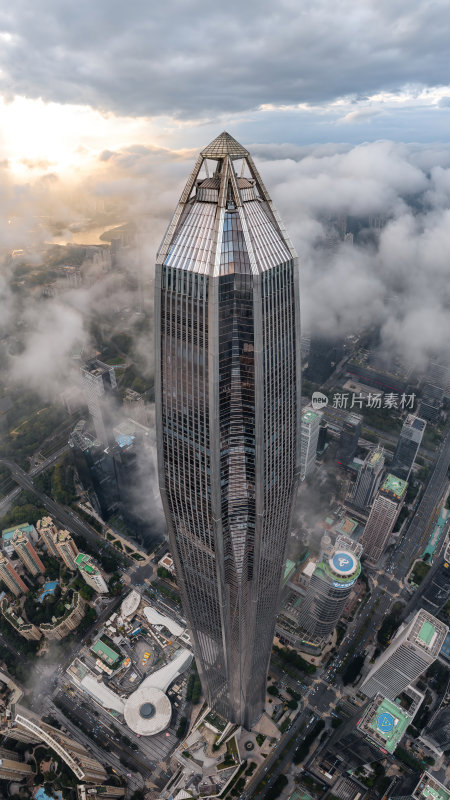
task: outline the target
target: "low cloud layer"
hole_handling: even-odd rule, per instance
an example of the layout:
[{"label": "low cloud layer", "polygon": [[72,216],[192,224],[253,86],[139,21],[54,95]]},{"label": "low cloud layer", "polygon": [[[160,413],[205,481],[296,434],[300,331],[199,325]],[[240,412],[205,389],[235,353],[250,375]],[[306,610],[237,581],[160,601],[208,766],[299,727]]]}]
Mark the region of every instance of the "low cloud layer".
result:
[{"label": "low cloud layer", "polygon": [[[423,367],[434,350],[447,346],[450,336],[450,291],[448,281],[448,253],[450,249],[450,148],[439,146],[398,145],[388,141],[356,146],[295,147],[291,145],[250,145],[266,183],[300,255],[303,326],[308,332],[343,335],[370,328],[380,330],[382,351],[405,358],[411,366]],[[92,264],[86,266],[86,281],[80,289],[65,289],[43,303],[38,293],[28,298],[25,308],[8,288],[11,266],[6,263],[2,272],[5,328],[19,318],[25,319],[24,350],[9,358],[11,379],[25,381],[48,396],[56,396],[76,369],[69,356],[76,344],[89,344],[91,324],[103,314],[126,307],[134,311],[142,300],[148,311],[152,305],[152,279],[156,250],[195,158],[139,146],[103,153],[92,176],[70,192],[57,180],[46,184],[45,195],[51,210],[53,196],[66,199],[57,206],[66,226],[83,215],[83,203],[117,202],[127,219],[132,219],[137,229],[136,244],[124,252],[120,276],[114,271],[98,276]],[[5,241],[7,248],[28,246],[30,257],[38,258],[23,220],[19,220]],[[28,222],[42,210],[42,180],[26,188]],[[136,351],[147,358],[147,370],[152,370],[152,332],[146,328],[136,336]],[[344,230],[355,232],[354,243],[342,240]],[[13,194],[3,197],[5,218]],[[118,329],[124,323],[118,316]]]}]

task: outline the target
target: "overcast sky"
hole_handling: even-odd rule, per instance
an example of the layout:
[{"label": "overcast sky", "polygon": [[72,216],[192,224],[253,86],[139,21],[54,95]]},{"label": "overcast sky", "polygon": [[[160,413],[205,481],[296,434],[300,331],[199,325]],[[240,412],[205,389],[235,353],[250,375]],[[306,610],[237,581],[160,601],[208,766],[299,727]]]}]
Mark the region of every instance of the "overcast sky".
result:
[{"label": "overcast sky", "polygon": [[207,0],[166,0],[162,3],[137,0],[16,0],[0,9],[0,91],[3,96],[3,155],[16,167],[22,157],[63,168],[85,158],[99,147],[143,143],[178,149],[200,147],[225,128],[247,143],[287,143],[359,142],[386,139],[423,142],[448,139],[450,114],[448,35],[450,28],[450,5],[447,0],[317,0],[313,4],[304,0],[250,0],[217,4]]}]

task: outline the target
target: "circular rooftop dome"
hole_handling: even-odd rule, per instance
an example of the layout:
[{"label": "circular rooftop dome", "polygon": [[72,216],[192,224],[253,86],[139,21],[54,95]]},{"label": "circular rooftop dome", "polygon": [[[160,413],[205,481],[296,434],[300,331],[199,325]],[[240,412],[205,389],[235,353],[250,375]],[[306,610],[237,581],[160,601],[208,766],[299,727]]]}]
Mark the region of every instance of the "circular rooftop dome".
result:
[{"label": "circular rooftop dome", "polygon": [[140,707],[139,711],[140,715],[145,719],[149,719],[154,716],[155,712],[155,708],[153,704],[151,703],[145,703]]},{"label": "circular rooftop dome", "polygon": [[347,551],[340,551],[335,553],[329,561],[329,566],[332,571],[339,576],[348,577],[358,569],[358,561],[355,555]]},{"label": "circular rooftop dome", "polygon": [[149,687],[141,686],[125,701],[124,715],[126,723],[136,734],[147,736],[154,735],[166,729],[170,723],[172,711],[170,700],[162,690],[154,687]]}]

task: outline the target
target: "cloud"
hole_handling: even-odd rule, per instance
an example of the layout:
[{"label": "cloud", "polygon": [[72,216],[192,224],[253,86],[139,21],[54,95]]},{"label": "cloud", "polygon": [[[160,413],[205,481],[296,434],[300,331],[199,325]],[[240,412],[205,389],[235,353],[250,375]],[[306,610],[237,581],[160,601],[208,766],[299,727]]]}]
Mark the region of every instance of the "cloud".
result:
[{"label": "cloud", "polygon": [[191,119],[252,110],[263,105],[287,106],[308,103],[326,103],[351,95],[359,98],[385,89],[395,93],[404,85],[439,86],[450,83],[447,32],[450,24],[450,8],[446,0],[412,5],[404,0],[362,0],[355,6],[353,0],[307,2],[254,0],[212,6],[207,0],[169,0],[161,5],[138,0],[125,5],[117,0],[81,0],[75,5],[69,0],[40,0],[38,8],[28,0],[18,0],[0,13],[0,29],[4,33],[0,59],[5,92],[59,102],[81,104],[122,114],[162,116]]}]

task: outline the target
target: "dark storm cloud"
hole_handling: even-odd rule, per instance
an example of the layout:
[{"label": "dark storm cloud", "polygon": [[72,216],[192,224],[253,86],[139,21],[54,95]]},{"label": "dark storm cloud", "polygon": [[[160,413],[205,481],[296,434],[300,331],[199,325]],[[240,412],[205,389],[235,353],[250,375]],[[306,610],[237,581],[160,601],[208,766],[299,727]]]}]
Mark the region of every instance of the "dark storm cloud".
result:
[{"label": "dark storm cloud", "polygon": [[403,0],[348,0],[307,3],[303,0],[254,0],[216,4],[202,0],[168,0],[162,4],[139,0],[126,3],[116,0],[38,0],[16,0],[0,12],[0,30],[3,34],[0,53],[1,87],[4,92],[55,101],[89,104],[103,109],[135,115],[166,115],[188,117],[249,110],[265,104],[325,103],[349,94],[359,99],[379,91],[397,91],[405,85],[437,86],[449,83],[448,32],[450,25],[450,7],[447,0],[412,4]]}]

